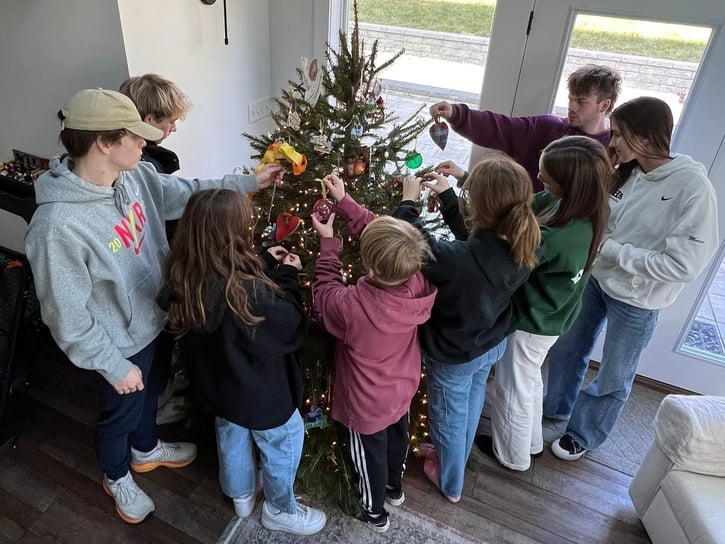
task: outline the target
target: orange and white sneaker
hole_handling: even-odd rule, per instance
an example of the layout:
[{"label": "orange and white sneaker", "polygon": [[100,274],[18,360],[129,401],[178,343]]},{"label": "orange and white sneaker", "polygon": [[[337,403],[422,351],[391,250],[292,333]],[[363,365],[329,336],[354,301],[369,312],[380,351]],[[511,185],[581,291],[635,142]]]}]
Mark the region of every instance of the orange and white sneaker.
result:
[{"label": "orange and white sneaker", "polygon": [[155,505],[148,495],[142,490],[138,486],[133,479],[130,471],[124,476],[116,480],[109,480],[105,475],[103,481],[103,487],[105,492],[115,500],[117,513],[122,520],[128,523],[135,524],[142,522],[155,509]]},{"label": "orange and white sneaker", "polygon": [[141,452],[131,447],[131,452],[132,460],[130,466],[133,471],[139,473],[148,472],[160,467],[177,468],[181,468],[186,466],[193,462],[197,454],[197,448],[195,444],[184,442],[171,443],[158,440],[155,448],[148,452]]}]

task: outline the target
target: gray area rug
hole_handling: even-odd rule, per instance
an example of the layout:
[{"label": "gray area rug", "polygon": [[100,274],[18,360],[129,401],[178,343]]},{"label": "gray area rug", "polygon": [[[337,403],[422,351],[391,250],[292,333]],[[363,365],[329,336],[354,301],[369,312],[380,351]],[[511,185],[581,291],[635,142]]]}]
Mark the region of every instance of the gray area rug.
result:
[{"label": "gray area rug", "polygon": [[[633,476],[654,439],[654,417],[659,406],[666,393],[656,391],[635,383],[630,396],[618,420],[606,441],[596,450],[587,452],[587,458]],[[545,442],[549,443],[559,438],[566,431],[566,422],[550,420],[545,418],[543,422],[543,434]],[[597,374],[591,368],[586,374],[585,385]]]},{"label": "gray area rug", "polygon": [[317,534],[305,537],[267,529],[261,525],[261,500],[252,515],[243,519],[234,516],[216,544],[254,544],[269,543],[279,544],[305,542],[327,544],[375,544],[379,543],[400,544],[455,544],[482,543],[482,541],[464,534],[429,517],[402,506],[398,508],[388,507],[390,515],[390,528],[384,533],[377,533],[361,522],[335,509],[326,508],[327,523],[324,529]]}]

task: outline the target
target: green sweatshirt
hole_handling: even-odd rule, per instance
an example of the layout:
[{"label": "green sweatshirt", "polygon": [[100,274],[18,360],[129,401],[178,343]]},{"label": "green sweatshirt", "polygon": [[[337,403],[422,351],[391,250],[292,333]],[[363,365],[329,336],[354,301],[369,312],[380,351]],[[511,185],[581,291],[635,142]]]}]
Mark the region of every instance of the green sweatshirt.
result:
[{"label": "green sweatshirt", "polygon": [[[585,266],[593,236],[592,224],[587,220],[574,220],[564,225],[555,227],[541,226],[543,252],[539,256],[538,265],[532,272],[527,281],[516,293],[513,299],[514,314],[510,330],[520,330],[539,335],[556,336],[566,333],[574,322],[581,308],[581,299],[589,274],[584,274],[583,270]],[[538,214],[553,202],[555,197],[545,190],[534,195],[533,211]]]}]

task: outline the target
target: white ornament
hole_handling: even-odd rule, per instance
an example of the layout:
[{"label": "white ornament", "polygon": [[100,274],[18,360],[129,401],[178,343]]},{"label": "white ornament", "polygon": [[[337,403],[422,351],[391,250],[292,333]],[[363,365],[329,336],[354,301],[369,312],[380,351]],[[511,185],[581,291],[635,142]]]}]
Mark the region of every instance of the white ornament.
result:
[{"label": "white ornament", "polygon": [[318,69],[318,63],[317,59],[314,59],[310,62],[304,55],[301,59],[301,67],[303,82],[305,89],[304,99],[312,106],[314,107],[322,91],[322,77],[319,76]]}]

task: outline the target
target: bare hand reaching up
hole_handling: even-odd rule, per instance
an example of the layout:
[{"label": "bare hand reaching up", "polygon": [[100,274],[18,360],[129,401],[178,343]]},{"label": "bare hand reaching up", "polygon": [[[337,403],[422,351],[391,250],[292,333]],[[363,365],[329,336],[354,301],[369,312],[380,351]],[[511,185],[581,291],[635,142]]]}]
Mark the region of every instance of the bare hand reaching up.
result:
[{"label": "bare hand reaching up", "polygon": [[462,168],[452,161],[448,160],[443,162],[442,162],[435,167],[435,172],[442,175],[447,176],[453,176],[456,180],[460,181],[466,173]]},{"label": "bare hand reaching up", "polygon": [[437,194],[439,194],[451,187],[448,181],[447,176],[441,174],[431,173],[425,175],[422,182],[422,185],[430,189]]}]

